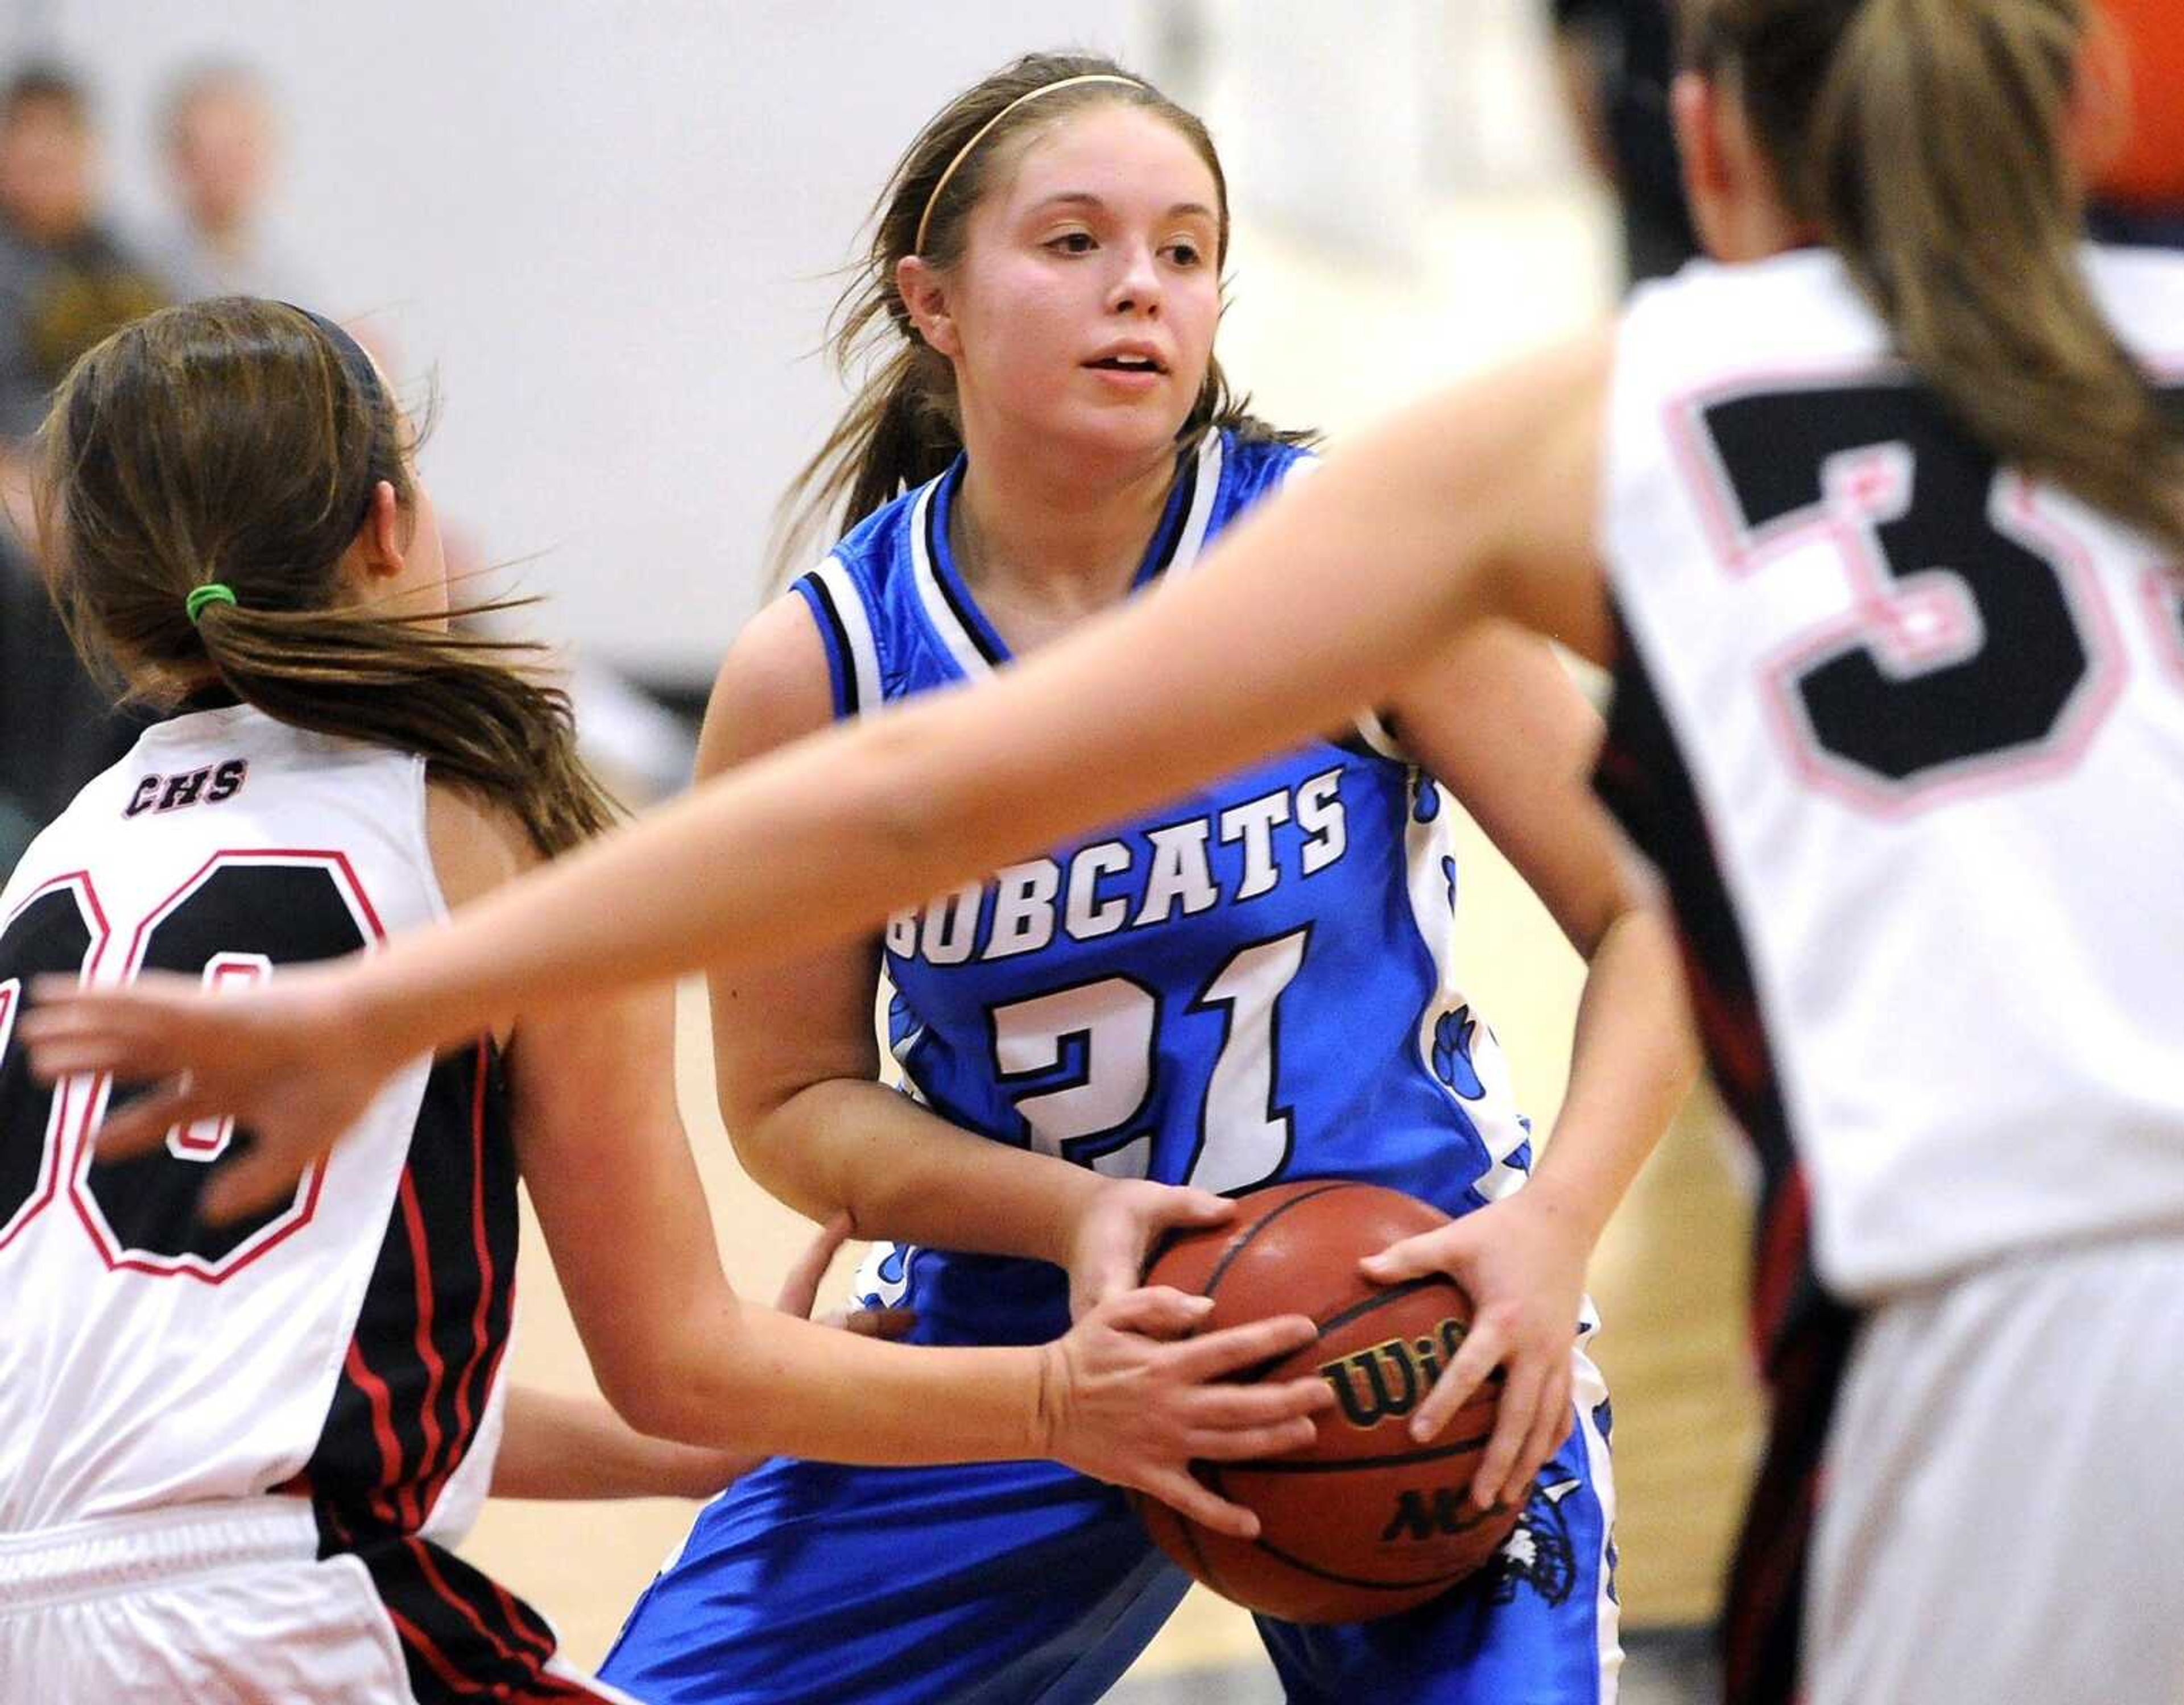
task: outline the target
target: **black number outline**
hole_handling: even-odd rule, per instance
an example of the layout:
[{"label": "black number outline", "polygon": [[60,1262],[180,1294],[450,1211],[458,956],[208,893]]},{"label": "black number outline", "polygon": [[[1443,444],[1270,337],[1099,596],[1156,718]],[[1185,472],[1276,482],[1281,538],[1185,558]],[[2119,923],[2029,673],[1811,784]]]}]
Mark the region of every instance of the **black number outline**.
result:
[{"label": "black number outline", "polygon": [[[1091,1030],[1088,1025],[1052,1033],[1056,1054],[1053,1065],[1011,1073],[1000,1066],[1000,1017],[1004,1011],[1057,996],[1111,984],[1124,984],[1145,997],[1151,1010],[1144,1093],[1123,1119],[1114,1124],[1057,1142],[1059,1157],[1099,1171],[1096,1162],[1126,1150],[1141,1140],[1150,1145],[1151,1129],[1134,1129],[1157,1089],[1158,1042],[1163,1008],[1158,992],[1130,976],[1107,974],[1057,985],[1035,995],[994,1004],[987,1009],[989,1056],[994,1065],[995,1085],[1008,1097],[1012,1112],[1022,1123],[1022,1146],[1036,1151],[1036,1136],[1021,1105],[1023,1100],[1087,1087],[1091,1080]],[[1078,1044],[1078,1059],[1071,1061],[1071,1044]]]},{"label": "black number outline", "polygon": [[[1975,794],[2068,771],[2080,761],[2123,692],[2130,671],[2121,635],[2085,543],[2037,502],[2031,485],[2011,471],[1989,465],[1981,520],[2000,540],[2050,571],[2083,663],[2042,734],[1922,766],[1897,779],[1834,748],[1814,723],[1805,687],[1836,660],[1862,653],[1892,685],[1914,685],[2008,644],[1986,632],[1975,582],[1964,569],[1942,563],[1900,567],[1880,541],[1879,531],[1908,517],[1919,499],[1917,454],[1908,437],[1936,432],[1936,404],[1904,369],[1872,364],[1738,378],[1681,398],[1669,410],[1671,448],[1682,461],[1719,560],[1732,578],[1746,578],[1818,537],[1831,542],[1850,592],[1849,609],[1802,631],[1760,664],[1761,692],[1778,744],[1808,783],[1869,814],[1899,818]],[[1834,394],[1868,404],[1888,392],[1900,396],[1903,436],[1876,431],[1819,455],[1809,471],[1819,498],[1780,509],[1756,527],[1713,423],[1719,412],[1750,405],[1782,410],[1781,422],[1815,432],[1817,395]],[[1906,614],[1921,610],[1939,626],[1938,638],[1915,635]],[[1803,469],[1802,449],[1787,457],[1790,466]]]},{"label": "black number outline", "polygon": [[[85,1099],[68,1178],[70,1201],[107,1270],[140,1273],[153,1278],[186,1277],[213,1286],[224,1283],[302,1229],[314,1217],[323,1183],[324,1167],[315,1163],[301,1178],[287,1206],[270,1216],[225,1254],[211,1261],[192,1252],[176,1254],[129,1245],[114,1232],[99,1206],[89,1176],[94,1153],[93,1136],[103,1117],[114,1086],[111,1076],[102,1074]],[[125,984],[139,972],[155,930],[220,871],[242,865],[323,871],[366,944],[383,940],[386,932],[348,857],[338,850],[231,848],[217,850],[183,883],[138,921],[120,978]],[[176,1133],[168,1134],[170,1153]]]},{"label": "black number outline", "polygon": [[[65,1165],[78,1085],[66,1081],[47,1090],[47,1116],[42,1134],[38,1180],[0,1229],[0,1252],[3,1251],[58,1196]],[[113,933],[89,872],[79,870],[50,878],[25,897],[0,925],[1,935],[41,900],[58,891],[72,892],[88,944],[76,967],[80,981],[94,974]],[[26,994],[19,978],[0,982],[0,1056],[3,1058],[13,1037],[14,1022],[23,1009]]]}]

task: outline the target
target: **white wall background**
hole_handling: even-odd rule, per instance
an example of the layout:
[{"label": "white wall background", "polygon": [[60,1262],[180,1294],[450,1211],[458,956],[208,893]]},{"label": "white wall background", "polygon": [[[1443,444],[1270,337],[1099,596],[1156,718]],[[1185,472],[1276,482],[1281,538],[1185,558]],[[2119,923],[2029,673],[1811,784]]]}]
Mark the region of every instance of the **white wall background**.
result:
[{"label": "white wall background", "polygon": [[262,66],[287,107],[291,150],[277,226],[326,281],[328,311],[383,310],[410,367],[437,366],[446,405],[426,465],[442,503],[496,560],[539,554],[521,577],[553,597],[546,624],[646,673],[708,678],[727,638],[756,601],[755,566],[774,498],[826,425],[835,392],[813,349],[836,287],[830,281],[889,166],[938,101],[1026,45],[1073,41],[1127,48],[1127,10],[1091,0],[952,0],[944,8],[768,0],[378,0],[368,6],[292,0],[47,0],[0,46],[50,46],[90,75],[98,93],[120,203],[139,220],[159,207],[150,118],[159,86],[180,61],[228,53]]},{"label": "white wall background", "polygon": [[1225,347],[1232,369],[1299,419],[1334,423],[1452,365],[1439,331],[1422,363],[1418,327],[1453,284],[1445,329],[1463,352],[1498,346],[1511,328],[1478,311],[1479,287],[1532,323],[1542,287],[1521,263],[1453,264],[1421,200],[1449,182],[1501,196],[1568,165],[1545,128],[1533,0],[19,0],[0,11],[0,56],[52,50],[84,71],[98,95],[118,205],[139,225],[160,215],[152,115],[162,83],[185,60],[231,55],[262,67],[287,109],[289,154],[274,226],[321,280],[328,312],[377,311],[412,374],[437,369],[445,408],[426,464],[443,508],[527,588],[550,595],[539,624],[647,678],[702,682],[760,595],[760,560],[775,499],[830,421],[840,393],[813,351],[867,206],[899,151],[944,98],[1020,50],[1076,43],[1119,53],[1204,103],[1225,147],[1240,211],[1237,304]]}]

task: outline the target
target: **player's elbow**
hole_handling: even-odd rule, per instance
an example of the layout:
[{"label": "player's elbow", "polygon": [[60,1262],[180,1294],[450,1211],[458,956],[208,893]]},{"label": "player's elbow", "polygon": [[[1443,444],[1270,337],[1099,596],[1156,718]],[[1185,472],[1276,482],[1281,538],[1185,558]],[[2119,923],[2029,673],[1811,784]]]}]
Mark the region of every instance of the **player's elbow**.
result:
[{"label": "player's elbow", "polygon": [[826,1089],[832,1079],[790,1088],[732,1095],[723,1082],[719,1107],[737,1159],[748,1176],[769,1195],[814,1220],[823,1221],[851,1203],[844,1196],[830,1163],[835,1149],[829,1140]]},{"label": "player's elbow", "polygon": [[632,1334],[623,1348],[593,1361],[601,1395],[625,1422],[642,1434],[688,1444],[716,1447],[739,1446],[738,1423],[755,1412],[755,1396],[744,1376],[753,1360],[745,1351],[742,1301],[730,1295],[722,1309],[683,1310],[650,1335]]},{"label": "player's elbow", "polygon": [[678,1394],[671,1378],[636,1378],[612,1381],[600,1373],[601,1390],[612,1409],[633,1429],[651,1437],[692,1444],[708,1444],[713,1440],[693,1428],[697,1418],[691,1405]]}]

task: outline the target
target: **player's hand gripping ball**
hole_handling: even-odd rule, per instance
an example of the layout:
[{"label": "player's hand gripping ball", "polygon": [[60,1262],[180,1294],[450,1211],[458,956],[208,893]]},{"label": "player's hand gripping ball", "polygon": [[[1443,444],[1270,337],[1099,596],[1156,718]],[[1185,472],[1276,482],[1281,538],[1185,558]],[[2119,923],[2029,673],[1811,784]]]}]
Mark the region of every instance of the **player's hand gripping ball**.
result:
[{"label": "player's hand gripping ball", "polygon": [[1439,1210],[1393,1190],[1329,1179],[1277,1185],[1245,1197],[1231,1223],[1178,1234],[1156,1250],[1145,1281],[1213,1297],[1206,1332],[1278,1313],[1306,1312],[1320,1324],[1319,1340],[1254,1373],[1279,1379],[1316,1370],[1334,1386],[1339,1402],[1317,1418],[1317,1442],[1290,1455],[1241,1463],[1195,1463],[1193,1471],[1213,1490],[1256,1511],[1262,1527],[1256,1542],[1212,1534],[1163,1504],[1136,1497],[1136,1507],[1160,1547],[1196,1579],[1245,1607],[1295,1622],[1358,1621],[1408,1609],[1450,1589],[1489,1562],[1507,1538],[1519,1513],[1513,1506],[1480,1509],[1468,1492],[1493,1427],[1501,1382],[1490,1379],[1432,1442],[1412,1440],[1407,1423],[1460,1344],[1472,1313],[1468,1296],[1452,1279],[1438,1273],[1382,1288],[1358,1273],[1361,1257],[1448,1221]]}]

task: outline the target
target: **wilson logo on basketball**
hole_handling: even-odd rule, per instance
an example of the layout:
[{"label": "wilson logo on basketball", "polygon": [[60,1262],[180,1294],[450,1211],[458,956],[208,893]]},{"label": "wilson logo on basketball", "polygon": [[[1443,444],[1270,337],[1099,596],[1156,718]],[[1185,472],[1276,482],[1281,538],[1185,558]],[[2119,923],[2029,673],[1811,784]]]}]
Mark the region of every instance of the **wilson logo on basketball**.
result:
[{"label": "wilson logo on basketball", "polygon": [[1437,1380],[1446,1359],[1452,1358],[1466,1332],[1465,1322],[1451,1317],[1442,1321],[1429,1334],[1414,1339],[1394,1338],[1321,1366],[1317,1371],[1333,1387],[1344,1418],[1354,1428],[1368,1430],[1384,1420],[1407,1416]]}]

